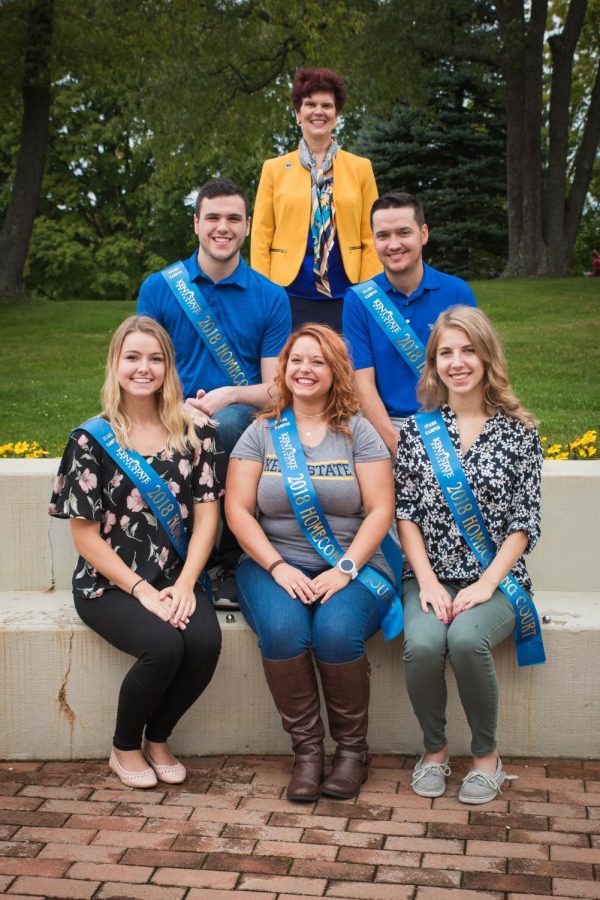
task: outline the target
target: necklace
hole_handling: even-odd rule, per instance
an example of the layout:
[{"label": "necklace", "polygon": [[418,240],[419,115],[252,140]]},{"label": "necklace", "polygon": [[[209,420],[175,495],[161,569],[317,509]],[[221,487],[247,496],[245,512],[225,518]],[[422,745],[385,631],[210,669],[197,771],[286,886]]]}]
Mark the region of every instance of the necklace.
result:
[{"label": "necklace", "polygon": [[[317,419],[323,417],[325,414],[325,412],[321,412],[316,414],[309,414],[295,413],[296,417],[300,416],[300,417],[308,419]],[[307,430],[304,426],[302,429],[303,433],[308,437],[310,437],[314,426],[310,425],[311,430]]]}]

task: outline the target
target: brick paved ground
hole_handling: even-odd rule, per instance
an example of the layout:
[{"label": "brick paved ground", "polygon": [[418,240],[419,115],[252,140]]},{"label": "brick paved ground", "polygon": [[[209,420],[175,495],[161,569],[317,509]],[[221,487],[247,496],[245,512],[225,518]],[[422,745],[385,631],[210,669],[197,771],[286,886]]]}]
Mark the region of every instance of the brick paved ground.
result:
[{"label": "brick paved ground", "polygon": [[296,900],[300,897],[357,898],[361,900],[521,900],[528,898],[600,898],[600,762],[519,760],[505,767],[520,778],[508,784],[500,799],[482,808],[467,808],[455,799],[461,775],[466,771],[466,761],[455,762],[446,797],[431,801],[414,795],[408,786],[413,759],[401,757],[377,757],[358,801],[323,801],[307,805],[292,804],[282,799],[290,759],[233,757],[188,760],[190,775],[186,785],[169,790],[134,791],[124,788],[103,763],[0,763],[0,892],[12,898],[134,898],[142,900],[226,900],[236,893],[246,900]]}]

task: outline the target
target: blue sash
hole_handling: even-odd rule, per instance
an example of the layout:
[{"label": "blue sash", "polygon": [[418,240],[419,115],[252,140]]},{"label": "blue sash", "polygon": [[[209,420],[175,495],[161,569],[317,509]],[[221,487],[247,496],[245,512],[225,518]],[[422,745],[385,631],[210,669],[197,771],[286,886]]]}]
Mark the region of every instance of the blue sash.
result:
[{"label": "blue sash", "polygon": [[[333,534],[321,507],[312,482],[298,433],[292,409],[287,409],[282,414],[279,421],[272,419],[268,422],[272,428],[273,441],[286,491],[300,528],[311,545],[328,564],[334,566],[344,553]],[[369,565],[362,567],[357,576],[360,582],[367,587],[375,599],[380,615],[381,629],[387,641],[395,637],[403,630],[403,609],[394,589],[387,579]],[[396,552],[401,555],[397,547]]]},{"label": "blue sash", "polygon": [[[182,561],[185,561],[189,542],[178,502],[166,483],[143,456],[132,450],[126,450],[119,445],[112,428],[106,420],[100,417],[94,417],[79,427],[96,439],[100,445],[127,476],[138,490],[151,509]],[[204,570],[199,579],[209,598],[213,599],[209,576]]]},{"label": "blue sash", "polygon": [[425,367],[425,348],[423,344],[398,310],[392,306],[387,305],[389,300],[385,292],[379,287],[375,281],[371,280],[358,285],[350,285],[351,289],[356,295],[407,365],[412,369],[418,379]]},{"label": "blue sash", "polygon": [[161,274],[213,358],[227,379],[227,383],[242,387],[250,384],[249,380],[238,361],[238,354],[215,317],[210,306],[202,294],[197,284],[190,281],[188,272],[183,262],[178,262],[163,270]]},{"label": "blue sash", "polygon": [[[419,413],[414,417],[434,472],[455,520],[463,537],[484,569],[488,567],[495,556],[496,550],[486,527],[481,511],[462,468],[441,414],[439,410],[429,413]],[[546,659],[540,625],[535,605],[510,571],[499,586],[513,606],[516,618],[515,637],[517,658],[520,666],[525,666],[544,663]]]}]

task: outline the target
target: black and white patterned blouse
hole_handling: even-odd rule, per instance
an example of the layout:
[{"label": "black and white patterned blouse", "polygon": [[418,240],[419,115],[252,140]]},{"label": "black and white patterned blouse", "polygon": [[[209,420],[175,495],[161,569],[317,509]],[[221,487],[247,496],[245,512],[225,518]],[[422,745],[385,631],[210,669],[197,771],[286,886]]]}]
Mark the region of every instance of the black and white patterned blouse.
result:
[{"label": "black and white patterned blouse", "polygon": [[[529,538],[528,552],[535,546],[540,534],[540,504],[541,470],[543,455],[538,433],[499,411],[487,421],[481,433],[466,453],[462,453],[459,434],[455,415],[448,405],[442,405],[441,413],[466,476],[479,505],[490,536],[497,549],[512,532],[525,531]],[[462,537],[434,473],[414,418],[410,417],[401,423],[395,471],[396,501],[396,518],[411,521],[419,526],[433,571],[440,580],[457,580],[464,586],[478,580],[482,573],[481,565]],[[532,585],[522,556],[511,570],[525,590],[531,591]],[[404,568],[404,579],[416,577],[410,568]]]},{"label": "black and white patterned blouse", "polygon": [[[49,507],[50,515],[60,518],[81,518],[101,523],[100,535],[128,566],[151,584],[164,576],[175,582],[182,567],[182,562],[167,536],[138,490],[97,441],[86,432],[76,429],[69,439],[61,461]],[[202,442],[201,446],[185,454],[163,450],[145,459],[166,483],[178,500],[181,513],[189,539],[191,532],[193,503],[214,501],[224,493],[225,456],[213,425],[196,425],[196,431]],[[111,582],[80,556],[75,569],[72,583],[74,592],[78,597],[98,598],[111,586]]]}]

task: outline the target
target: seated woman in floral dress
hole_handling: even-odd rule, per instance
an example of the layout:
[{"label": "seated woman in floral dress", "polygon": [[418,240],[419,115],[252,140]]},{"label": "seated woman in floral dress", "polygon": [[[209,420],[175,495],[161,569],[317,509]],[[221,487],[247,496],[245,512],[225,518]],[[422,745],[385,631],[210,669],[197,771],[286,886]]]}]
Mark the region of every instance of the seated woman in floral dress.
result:
[{"label": "seated woman in floral dress", "polygon": [[[49,511],[54,517],[69,518],[74,545],[79,555],[73,578],[74,603],[80,618],[113,646],[137,658],[120,687],[110,767],[128,787],[153,787],[157,782],[180,783],[187,775],[166,744],[173,728],[209,684],[219,658],[221,635],[214,609],[198,581],[215,539],[218,520],[218,499],[223,493],[223,456],[212,424],[196,425],[183,402],[170,339],[162,327],[148,317],[132,316],[119,326],[111,341],[102,395],[104,412],[73,432],[67,444],[56,480]],[[152,491],[146,485],[156,480]]]}]

